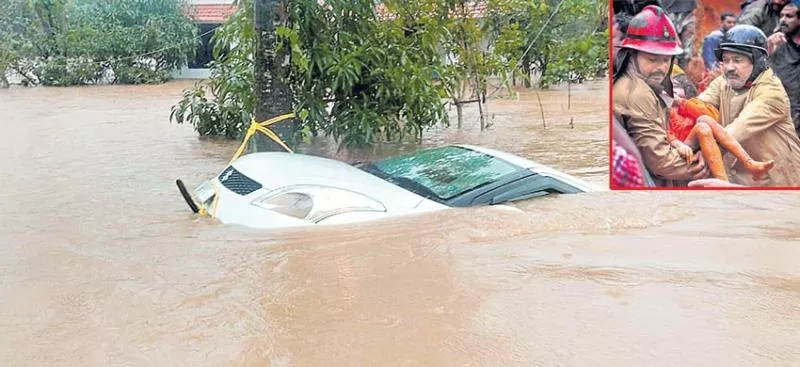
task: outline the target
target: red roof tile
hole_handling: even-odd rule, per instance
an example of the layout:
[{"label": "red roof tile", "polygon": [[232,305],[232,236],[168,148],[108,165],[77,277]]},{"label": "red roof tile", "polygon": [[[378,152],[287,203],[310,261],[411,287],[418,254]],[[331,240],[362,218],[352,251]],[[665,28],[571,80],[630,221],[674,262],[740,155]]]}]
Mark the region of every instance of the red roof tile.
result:
[{"label": "red roof tile", "polygon": [[[487,6],[485,1],[474,1],[465,3],[464,9],[459,8],[450,12],[450,17],[461,18],[479,18],[483,17]],[[379,19],[386,20],[394,19],[396,16],[389,11],[385,4],[381,3],[377,5],[376,9]]]},{"label": "red roof tile", "polygon": [[193,4],[188,6],[185,12],[188,17],[198,23],[225,23],[231,15],[237,10],[237,6],[233,4]]}]

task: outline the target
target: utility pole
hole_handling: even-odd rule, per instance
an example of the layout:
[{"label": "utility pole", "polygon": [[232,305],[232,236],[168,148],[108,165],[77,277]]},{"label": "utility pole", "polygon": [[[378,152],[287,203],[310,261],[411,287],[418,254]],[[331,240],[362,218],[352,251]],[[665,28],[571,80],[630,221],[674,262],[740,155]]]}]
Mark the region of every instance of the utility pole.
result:
[{"label": "utility pole", "polygon": [[[290,58],[286,48],[278,54],[276,50],[277,44],[276,28],[284,25],[288,22],[288,15],[285,4],[289,0],[254,0],[254,20],[256,36],[256,47],[254,61],[254,78],[256,102],[255,113],[255,118],[258,123],[293,111],[293,96],[288,84],[287,78],[290,66]],[[289,147],[294,147],[294,133],[297,129],[296,119],[288,119],[269,126]],[[254,147],[256,151],[284,151],[281,147],[263,134],[256,134]]]}]

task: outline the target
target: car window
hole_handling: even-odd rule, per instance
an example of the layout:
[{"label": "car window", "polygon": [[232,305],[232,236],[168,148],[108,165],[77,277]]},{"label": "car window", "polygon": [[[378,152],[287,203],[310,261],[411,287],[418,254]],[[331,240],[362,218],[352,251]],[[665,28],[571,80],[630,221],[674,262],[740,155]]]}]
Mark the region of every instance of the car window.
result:
[{"label": "car window", "polygon": [[446,200],[483,185],[489,184],[501,177],[517,171],[522,168],[495,157],[465,148],[453,146],[440,147],[395,157],[375,162],[371,165],[370,171],[379,171],[379,175],[405,188],[418,193],[422,191],[434,195],[441,200]]},{"label": "car window", "polygon": [[582,191],[562,181],[547,175],[534,175],[507,184],[478,197],[473,202],[473,204],[497,204],[505,202],[531,199],[532,198],[553,194],[574,193]]}]

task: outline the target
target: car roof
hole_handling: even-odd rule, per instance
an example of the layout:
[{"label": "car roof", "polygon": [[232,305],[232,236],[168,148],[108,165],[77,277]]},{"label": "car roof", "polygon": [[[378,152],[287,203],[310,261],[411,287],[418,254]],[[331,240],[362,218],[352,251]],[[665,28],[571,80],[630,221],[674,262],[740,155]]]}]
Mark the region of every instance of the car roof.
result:
[{"label": "car roof", "polygon": [[466,144],[454,144],[457,146],[487,154],[506,161],[510,163],[538,174],[549,176],[565,182],[587,192],[602,191],[602,189],[577,177],[568,174],[543,164],[506,152],[490,148]]}]

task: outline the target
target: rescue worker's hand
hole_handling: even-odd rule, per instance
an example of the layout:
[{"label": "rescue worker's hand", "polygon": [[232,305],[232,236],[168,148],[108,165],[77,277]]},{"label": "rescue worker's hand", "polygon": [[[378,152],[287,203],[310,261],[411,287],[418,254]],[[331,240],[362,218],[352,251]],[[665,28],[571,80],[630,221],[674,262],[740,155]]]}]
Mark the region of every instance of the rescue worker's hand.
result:
[{"label": "rescue worker's hand", "polygon": [[680,156],[690,163],[694,161],[694,153],[692,148],[684,143],[677,141],[675,143],[674,141],[674,146]]},{"label": "rescue worker's hand", "polygon": [[695,180],[688,183],[688,187],[744,187],[744,185],[735,184],[722,180],[715,178],[709,178],[705,179]]},{"label": "rescue worker's hand", "polygon": [[702,154],[696,154],[695,157],[695,162],[691,163],[688,169],[691,176],[691,180],[697,180],[707,178],[709,177],[709,172],[706,165]]},{"label": "rescue worker's hand", "polygon": [[673,107],[677,107],[681,105],[685,100],[684,98],[677,95],[675,95],[673,101]]},{"label": "rescue worker's hand", "polygon": [[719,124],[714,118],[708,115],[701,115],[695,120],[697,124],[698,123],[702,122],[708,125]]},{"label": "rescue worker's hand", "polygon": [[767,41],[768,45],[768,54],[772,54],[777,47],[778,46],[782,44],[787,42],[785,34],[781,32],[777,32],[768,37]]}]

